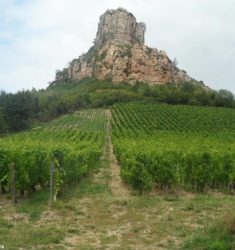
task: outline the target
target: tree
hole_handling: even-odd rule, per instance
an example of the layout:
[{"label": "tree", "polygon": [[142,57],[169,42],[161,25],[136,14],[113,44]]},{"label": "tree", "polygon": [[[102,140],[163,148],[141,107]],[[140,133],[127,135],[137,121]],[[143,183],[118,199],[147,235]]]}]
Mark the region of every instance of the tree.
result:
[{"label": "tree", "polygon": [[0,110],[0,134],[3,134],[7,132],[8,127],[6,122],[5,119],[4,115],[1,109]]},{"label": "tree", "polygon": [[217,96],[215,98],[215,104],[216,106],[229,107],[233,107],[235,106],[235,102],[233,93],[227,90],[223,89],[221,89],[220,91],[219,89]]}]

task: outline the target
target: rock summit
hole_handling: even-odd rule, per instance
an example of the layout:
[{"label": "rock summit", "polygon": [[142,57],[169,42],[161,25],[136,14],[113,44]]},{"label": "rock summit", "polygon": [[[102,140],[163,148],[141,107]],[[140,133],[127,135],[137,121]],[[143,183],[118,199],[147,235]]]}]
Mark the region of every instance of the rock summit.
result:
[{"label": "rock summit", "polygon": [[144,44],[146,27],[144,23],[138,22],[133,14],[122,8],[119,8],[115,10],[108,10],[102,15],[101,15],[94,44],[87,53],[82,55],[78,58],[72,60],[68,67],[56,72],[56,80],[71,79],[79,80],[85,77],[92,77],[103,80],[108,80],[116,83],[125,81],[128,82],[133,83],[137,81],[145,82],[151,85],[157,84],[174,83],[178,83],[186,81],[195,81],[183,70],[178,69],[176,64],[168,57],[166,52],[155,48],[150,48]]}]

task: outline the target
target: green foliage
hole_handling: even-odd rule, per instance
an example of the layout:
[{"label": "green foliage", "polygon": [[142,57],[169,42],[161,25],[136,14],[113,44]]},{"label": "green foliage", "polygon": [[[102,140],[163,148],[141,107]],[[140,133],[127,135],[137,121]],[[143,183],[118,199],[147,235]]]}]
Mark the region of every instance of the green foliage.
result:
[{"label": "green foliage", "polygon": [[0,110],[0,135],[6,133],[8,128],[7,129],[7,124],[5,118],[5,117],[1,109]]},{"label": "green foliage", "polygon": [[37,186],[46,187],[49,182],[50,166],[53,161],[56,169],[56,183],[57,193],[61,190],[64,185],[77,182],[84,176],[94,169],[101,155],[104,142],[105,120],[105,115],[104,110],[99,109],[95,110],[91,109],[74,113],[53,121],[45,126],[39,127],[30,131],[11,135],[6,137],[0,141],[0,185],[4,191],[10,188],[10,164],[15,163],[17,174],[16,178],[17,184],[17,190],[21,192],[26,191],[34,192]]},{"label": "green foliage", "polygon": [[235,180],[235,112],[231,109],[182,106],[143,104],[134,103],[126,104],[114,105],[112,109],[113,119],[113,137],[114,149],[118,160],[121,165],[121,173],[123,180],[141,192],[151,190],[154,184],[160,188],[175,189],[187,189],[203,191],[209,188],[215,189],[231,190],[234,188]]},{"label": "green foliage", "polygon": [[230,250],[234,249],[235,245],[235,216],[232,214],[222,220],[213,225],[206,229],[206,232],[199,232],[193,236],[190,240],[187,240],[182,248],[183,249],[188,249],[197,250],[201,249],[210,250]]},{"label": "green foliage", "polygon": [[28,119],[33,119],[34,117],[34,112],[36,111],[37,107],[37,98],[33,98],[32,92],[28,91],[23,91],[15,94],[6,94],[5,92],[1,92],[0,97],[0,117],[2,117],[0,122],[4,124],[4,130],[8,129],[11,131],[20,131],[20,130],[28,128]]},{"label": "green foliage", "polygon": [[153,182],[153,178],[151,174],[146,167],[145,162],[138,155],[135,160],[134,158],[130,159],[131,158],[123,159],[126,165],[123,164],[123,166],[121,169],[121,175],[125,182],[129,184],[135,189],[137,189],[142,195],[143,191],[150,191],[152,188]]},{"label": "green foliage", "polygon": [[[6,128],[9,132],[25,130],[29,128],[33,121],[48,121],[54,118],[81,108],[99,107],[103,107],[117,103],[140,100],[146,102],[159,102],[171,104],[184,104],[198,106],[202,106],[235,107],[235,102],[233,94],[226,90],[214,91],[206,89],[204,85],[196,84],[190,82],[186,82],[179,84],[168,84],[151,86],[142,82],[137,82],[133,84],[129,84],[124,82],[120,83],[111,83],[111,81],[104,81],[93,78],[87,77],[79,81],[68,78],[68,69],[58,73],[58,79],[49,84],[48,88],[40,90],[22,91],[12,94],[8,94],[4,92],[0,92],[0,124],[6,125],[0,129],[0,133],[5,133]],[[92,48],[90,54],[94,53]],[[101,58],[106,55],[100,55]],[[76,63],[76,60],[70,63]],[[61,76],[63,80],[59,80]]]}]

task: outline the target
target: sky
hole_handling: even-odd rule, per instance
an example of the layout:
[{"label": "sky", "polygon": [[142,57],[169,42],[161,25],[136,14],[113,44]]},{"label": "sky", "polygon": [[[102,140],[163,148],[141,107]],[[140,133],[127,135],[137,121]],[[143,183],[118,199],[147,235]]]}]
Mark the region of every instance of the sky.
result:
[{"label": "sky", "polygon": [[145,42],[148,46],[161,50],[165,50],[171,59],[177,58],[179,68],[187,71],[190,76],[198,80],[203,80],[205,84],[214,89],[227,89],[235,93],[235,4],[233,0],[132,0],[40,0],[0,0],[0,89],[9,92],[15,92],[19,90],[35,88],[39,89],[47,87],[49,82],[54,80],[56,70],[64,68],[72,60],[88,50],[92,45],[96,34],[99,18],[107,9],[122,7],[133,13],[136,17],[138,22],[144,22],[147,27]]}]

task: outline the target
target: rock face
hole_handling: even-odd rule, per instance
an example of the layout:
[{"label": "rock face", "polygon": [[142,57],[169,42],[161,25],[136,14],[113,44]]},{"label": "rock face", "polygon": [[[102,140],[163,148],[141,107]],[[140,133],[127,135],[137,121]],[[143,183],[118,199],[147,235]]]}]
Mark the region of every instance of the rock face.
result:
[{"label": "rock face", "polygon": [[98,49],[102,48],[107,42],[111,41],[115,41],[121,44],[125,44],[129,45],[137,43],[144,44],[144,35],[146,28],[144,23],[137,23],[135,17],[130,13],[124,9],[120,8],[116,10],[108,10],[101,16],[95,41],[95,48]]},{"label": "rock face", "polygon": [[146,28],[144,23],[137,23],[135,17],[124,9],[120,8],[116,10],[108,10],[101,16],[94,45],[87,53],[72,61],[69,66],[62,71],[58,71],[56,75],[56,79],[59,80],[70,78],[79,80],[85,77],[94,77],[103,80],[109,80],[115,83],[122,82],[122,81],[133,82],[139,81],[151,84],[177,83],[185,81],[193,81],[193,79],[187,75],[185,71],[180,70],[176,67],[175,63],[171,61],[165,52],[160,50],[150,48],[144,44],[144,36]]}]

